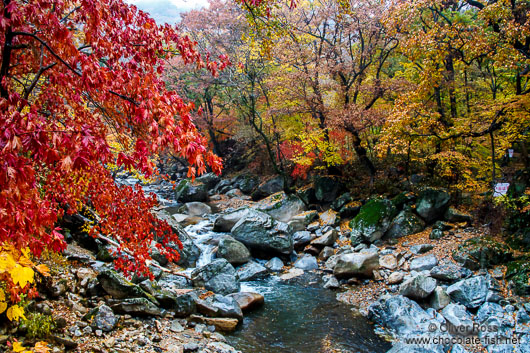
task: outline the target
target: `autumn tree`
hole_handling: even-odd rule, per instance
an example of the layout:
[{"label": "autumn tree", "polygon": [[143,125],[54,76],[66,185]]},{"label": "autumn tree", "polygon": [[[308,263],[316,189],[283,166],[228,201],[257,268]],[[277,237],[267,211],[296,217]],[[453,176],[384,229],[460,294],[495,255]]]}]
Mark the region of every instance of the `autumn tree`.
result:
[{"label": "autumn tree", "polygon": [[[122,255],[115,265],[126,272],[146,272],[150,257],[149,248],[155,235],[164,239],[159,250],[170,259],[178,258],[178,251],[166,246],[170,241],[178,243],[178,239],[166,223],[158,220],[149,210],[157,203],[154,196],[144,195],[142,189],[116,185],[108,168],[111,164],[128,169],[133,168],[149,176],[154,172],[152,156],[165,149],[170,149],[190,163],[189,176],[204,172],[208,164],[216,173],[221,171],[220,159],[207,150],[207,142],[197,131],[190,113],[194,105],[184,101],[174,92],[167,90],[161,77],[166,61],[177,55],[187,64],[212,68],[216,65],[207,58],[202,59],[191,40],[181,36],[170,26],[159,26],[143,12],[118,0],[38,1],[3,0],[0,7],[0,238],[3,248],[10,247],[18,252],[28,248],[34,257],[46,250],[58,251],[65,248],[64,238],[56,223],[66,213],[83,212],[92,216],[91,234],[109,237],[119,244],[117,251]],[[12,281],[7,284],[13,299],[25,288]]]}]

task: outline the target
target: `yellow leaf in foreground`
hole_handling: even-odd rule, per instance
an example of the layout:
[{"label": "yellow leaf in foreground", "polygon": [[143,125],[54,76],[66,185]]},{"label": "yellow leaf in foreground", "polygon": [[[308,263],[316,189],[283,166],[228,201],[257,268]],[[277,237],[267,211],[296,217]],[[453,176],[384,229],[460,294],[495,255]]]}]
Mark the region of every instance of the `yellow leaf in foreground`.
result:
[{"label": "yellow leaf in foreground", "polygon": [[48,266],[44,264],[40,264],[35,267],[38,272],[43,276],[45,277],[49,277],[50,275]]},{"label": "yellow leaf in foreground", "polygon": [[24,312],[23,308],[19,307],[18,305],[14,305],[8,309],[6,314],[9,320],[12,321],[18,321],[21,317],[25,319]]},{"label": "yellow leaf in foreground", "polygon": [[16,341],[14,342],[13,343],[13,352],[17,352],[16,353],[25,351],[26,350],[24,346],[20,342]]},{"label": "yellow leaf in foreground", "polygon": [[50,350],[47,343],[42,341],[40,341],[36,343],[34,349],[34,353],[46,353],[50,352]]},{"label": "yellow leaf in foreground", "polygon": [[34,271],[30,268],[28,267],[24,267],[17,264],[15,268],[10,273],[13,281],[15,284],[19,284],[21,288],[24,288],[27,284],[29,282],[33,282]]},{"label": "yellow leaf in foreground", "polygon": [[2,301],[0,301],[0,314],[4,312],[7,308],[7,303],[6,303]]}]

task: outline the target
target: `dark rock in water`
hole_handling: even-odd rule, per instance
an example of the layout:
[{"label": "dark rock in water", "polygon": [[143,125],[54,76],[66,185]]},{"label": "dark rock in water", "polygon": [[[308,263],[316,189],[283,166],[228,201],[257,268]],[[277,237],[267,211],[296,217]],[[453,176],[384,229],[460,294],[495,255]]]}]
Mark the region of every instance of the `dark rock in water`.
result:
[{"label": "dark rock in water", "polygon": [[272,195],[256,203],[254,207],[258,210],[268,214],[273,218],[278,221],[287,223],[292,220],[293,217],[305,211],[306,211],[306,206],[301,199],[294,195],[287,195],[283,192]]},{"label": "dark rock in water", "polygon": [[114,298],[118,299],[135,297],[138,298],[147,298],[155,303],[157,302],[154,297],[143,290],[137,285],[129,281],[115,271],[111,270],[105,270],[100,272],[97,277],[103,289],[110,295]]},{"label": "dark rock in water", "polygon": [[360,276],[373,277],[373,271],[379,268],[379,256],[376,252],[364,250],[358,253],[349,253],[340,255],[333,270],[335,277],[340,278],[347,278],[355,276]]},{"label": "dark rock in water", "polygon": [[204,184],[192,184],[188,179],[181,181],[175,190],[175,200],[186,203],[187,202],[193,202],[195,201],[200,202],[204,202],[208,201],[208,187]]},{"label": "dark rock in water", "polygon": [[206,315],[212,317],[229,317],[238,319],[240,322],[243,318],[243,314],[241,309],[237,301],[233,297],[220,295],[216,294],[208,297],[204,299],[199,299],[197,302],[197,309],[201,314]]},{"label": "dark rock in water", "polygon": [[286,224],[275,220],[270,216],[262,212],[251,210],[247,216],[236,223],[232,229],[231,233],[236,240],[240,241],[252,250],[273,254],[284,255],[288,255],[292,252],[293,248],[292,229]]},{"label": "dark rock in water", "polygon": [[469,277],[473,274],[471,271],[465,268],[456,265],[450,264],[446,264],[444,265],[440,265],[435,267],[430,270],[431,277],[444,281],[454,281]]},{"label": "dark rock in water", "polygon": [[256,293],[246,292],[242,292],[238,293],[233,293],[228,296],[234,298],[240,307],[243,312],[247,311],[252,310],[263,305],[264,303],[264,296],[260,294]]},{"label": "dark rock in water", "polygon": [[456,209],[452,207],[449,207],[445,213],[444,216],[445,220],[449,221],[450,222],[468,222],[468,223],[472,222],[473,218],[471,215],[467,214]]},{"label": "dark rock in water", "polygon": [[423,299],[428,297],[435,289],[437,284],[436,280],[430,277],[423,275],[418,275],[410,278],[404,281],[400,286],[399,291],[401,295],[408,297],[412,299]]},{"label": "dark rock in water", "polygon": [[473,331],[473,322],[470,315],[467,311],[465,306],[457,304],[451,303],[445,307],[442,311],[442,316],[446,319],[449,332],[455,334],[463,335],[465,336],[471,334]]},{"label": "dark rock in water", "polygon": [[315,257],[308,254],[306,254],[301,257],[294,263],[294,267],[297,268],[308,271],[318,269],[318,265],[317,261]]},{"label": "dark rock in water", "polygon": [[416,258],[414,258],[410,263],[410,270],[415,271],[420,271],[429,270],[433,268],[438,265],[438,261],[435,255],[431,254],[424,256]]},{"label": "dark rock in water", "polygon": [[238,265],[246,263],[250,260],[250,252],[243,243],[236,240],[230,236],[223,236],[219,242],[217,253],[217,257],[226,259],[230,263],[233,265]]},{"label": "dark rock in water", "polygon": [[337,197],[338,193],[345,188],[341,181],[336,178],[325,176],[320,176],[315,178],[314,184],[315,194],[316,199],[321,202],[328,203],[334,201]]},{"label": "dark rock in water", "polygon": [[371,242],[381,239],[390,226],[396,212],[395,208],[389,200],[385,199],[374,199],[362,206],[358,214],[350,223],[351,231],[350,235],[352,242],[352,246],[360,240]]},{"label": "dark rock in water", "polygon": [[[183,248],[181,249],[178,248],[177,244],[171,243],[167,245],[173,248],[179,252],[180,256],[179,260],[177,262],[178,265],[186,267],[193,267],[198,259],[200,255],[200,250],[197,246],[192,239],[177,221],[165,211],[158,211],[153,214],[159,219],[167,222],[171,228],[174,233],[178,235],[178,237],[182,244]],[[163,235],[157,236],[161,242],[164,237]]]},{"label": "dark rock in water", "polygon": [[348,192],[343,194],[334,200],[331,205],[331,208],[336,211],[340,211],[346,204],[350,203],[353,199],[350,193]]},{"label": "dark rock in water", "polygon": [[441,189],[431,188],[427,188],[422,191],[418,197],[418,200],[416,204],[416,212],[425,220],[430,223],[442,218],[449,205],[451,197],[447,190]]},{"label": "dark rock in water", "polygon": [[265,264],[265,267],[271,271],[274,272],[278,272],[282,270],[284,266],[283,262],[280,258],[276,257],[274,257]]},{"label": "dark rock in water", "polygon": [[249,212],[249,208],[243,207],[245,208],[240,208],[234,211],[224,213],[218,216],[214,223],[213,232],[230,232],[233,227],[238,221],[247,216]]},{"label": "dark rock in water", "polygon": [[391,296],[385,295],[377,301],[369,306],[368,311],[368,318],[373,321],[383,326],[395,331],[398,335],[403,336],[414,334],[422,334],[427,333],[429,324],[434,322],[431,316],[414,301],[406,297],[400,295],[396,296]]},{"label": "dark rock in water", "polygon": [[475,237],[467,240],[454,251],[452,255],[454,260],[471,270],[477,270],[480,268],[486,268],[505,263],[513,259],[513,254],[507,246],[492,239],[487,237]]},{"label": "dark rock in water", "polygon": [[244,194],[249,195],[258,187],[259,183],[259,179],[257,176],[253,175],[242,175],[238,176],[235,183]]},{"label": "dark rock in water", "polygon": [[114,314],[111,308],[106,305],[102,305],[97,308],[97,312],[94,316],[93,321],[93,325],[95,329],[101,330],[105,332],[109,332],[113,330],[116,325],[118,320]]},{"label": "dark rock in water", "polygon": [[476,308],[485,303],[488,292],[488,285],[485,277],[481,276],[477,276],[462,280],[448,287],[447,290],[448,295],[456,302],[461,304],[468,308]]},{"label": "dark rock in water", "polygon": [[403,210],[393,219],[389,229],[388,230],[385,235],[388,238],[398,238],[406,236],[420,232],[425,228],[425,222],[411,211]]},{"label": "dark rock in water", "polygon": [[229,262],[224,259],[217,259],[210,263],[193,271],[191,275],[193,285],[197,287],[203,287],[216,293],[227,294],[238,292],[240,288],[239,282],[236,276],[236,272],[233,266]]},{"label": "dark rock in water", "polygon": [[153,316],[163,316],[164,312],[151,302],[144,298],[127,298],[129,299],[117,300],[109,300],[109,303],[114,312],[122,314],[138,315]]},{"label": "dark rock in water", "polygon": [[282,191],[284,188],[284,179],[280,176],[279,176],[265,182],[258,186],[257,190],[252,193],[252,199],[256,201],[269,196],[275,193]]},{"label": "dark rock in water", "polygon": [[268,273],[268,269],[263,266],[253,261],[251,261],[246,264],[238,268],[236,272],[238,277],[240,281],[248,281],[265,277]]}]

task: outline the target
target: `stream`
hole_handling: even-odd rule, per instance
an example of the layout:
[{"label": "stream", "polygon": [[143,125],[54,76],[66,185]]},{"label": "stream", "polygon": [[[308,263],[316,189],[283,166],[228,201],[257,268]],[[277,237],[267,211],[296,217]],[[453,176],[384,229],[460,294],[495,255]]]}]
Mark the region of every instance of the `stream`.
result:
[{"label": "stream", "polygon": [[[373,326],[361,315],[355,311],[351,307],[336,300],[336,292],[323,288],[321,279],[318,274],[310,272],[285,282],[273,274],[265,279],[241,283],[241,291],[261,293],[265,299],[264,306],[246,314],[243,321],[234,332],[226,336],[231,345],[245,353],[266,353],[270,352],[291,353],[344,352],[366,352],[375,353],[388,351],[392,345],[375,334]],[[214,259],[216,246],[221,233],[212,232],[214,219],[218,216],[212,213],[199,223],[184,228],[202,251],[196,267],[204,266]],[[174,203],[168,195],[172,192],[162,193],[157,188],[143,187],[146,192],[155,192],[162,204],[169,205]],[[263,264],[265,261],[255,259]]]}]

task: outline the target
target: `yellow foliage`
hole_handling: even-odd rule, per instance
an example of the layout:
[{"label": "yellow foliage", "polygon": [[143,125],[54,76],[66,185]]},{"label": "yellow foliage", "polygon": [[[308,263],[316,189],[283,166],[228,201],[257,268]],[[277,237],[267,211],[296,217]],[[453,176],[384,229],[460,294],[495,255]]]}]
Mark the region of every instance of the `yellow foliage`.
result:
[{"label": "yellow foliage", "polygon": [[6,314],[9,320],[12,321],[14,320],[17,321],[21,318],[23,318],[25,319],[24,313],[24,309],[20,307],[17,305],[13,305],[8,309]]}]

